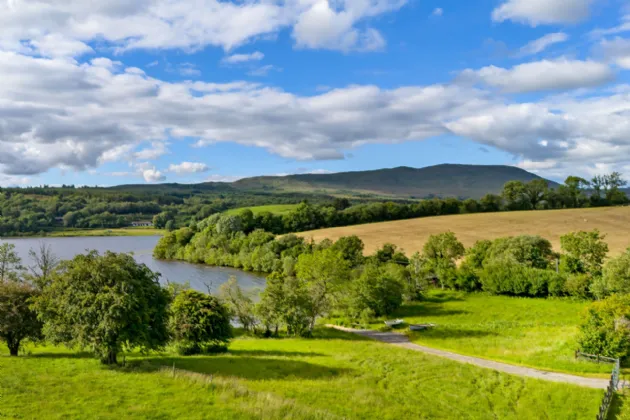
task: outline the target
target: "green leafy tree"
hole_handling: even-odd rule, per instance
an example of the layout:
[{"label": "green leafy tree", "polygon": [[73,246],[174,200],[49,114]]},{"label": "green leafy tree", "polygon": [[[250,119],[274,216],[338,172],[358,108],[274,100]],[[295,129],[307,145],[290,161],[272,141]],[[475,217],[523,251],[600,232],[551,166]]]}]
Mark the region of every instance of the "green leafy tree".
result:
[{"label": "green leafy tree", "polygon": [[229,310],[216,297],[193,290],[182,290],[175,298],[171,306],[171,315],[170,324],[173,336],[177,342],[178,351],[182,354],[197,354],[227,347],[232,335]]},{"label": "green leafy tree", "polygon": [[349,262],[352,267],[355,267],[363,263],[364,258],[363,254],[364,248],[364,243],[358,236],[354,235],[353,236],[343,237],[340,238],[333,244],[332,249],[340,253],[343,259]]},{"label": "green leafy tree", "polygon": [[585,200],[584,190],[590,186],[590,183],[586,180],[580,177],[574,176],[568,176],[564,183],[567,193],[570,198],[571,203],[571,207],[578,208],[581,204],[581,202]]},{"label": "green leafy tree", "polygon": [[366,313],[372,314],[376,316],[390,315],[402,305],[403,297],[404,285],[389,272],[374,264],[370,264],[364,268],[359,278],[352,282],[350,290],[350,314],[353,318],[358,319],[363,318]]},{"label": "green leafy tree", "polygon": [[299,256],[296,268],[296,277],[303,283],[308,292],[311,302],[309,314],[309,328],[311,332],[315,325],[317,318],[323,315],[329,310],[335,301],[336,295],[341,289],[350,279],[350,263],[342,257],[341,254],[331,249],[327,249],[309,254],[303,254]]},{"label": "green leafy tree", "polygon": [[175,224],[174,220],[168,220],[166,223],[164,228],[169,232],[172,232],[174,229],[175,231]]},{"label": "green leafy tree", "polygon": [[535,179],[524,184],[524,193],[528,199],[532,209],[536,209],[539,203],[544,200],[548,191],[548,182],[543,179]]},{"label": "green leafy tree", "polygon": [[518,236],[503,238],[499,238],[493,241],[487,252],[487,259],[511,259],[518,263],[535,268],[546,269],[556,258],[556,254],[554,254],[551,243],[548,240],[536,235],[522,235]]},{"label": "green leafy tree", "polygon": [[423,248],[423,253],[428,262],[428,266],[431,271],[438,279],[443,288],[455,278],[455,262],[465,254],[465,247],[457,238],[453,232],[448,232],[436,235],[431,235],[428,239]]},{"label": "green leafy tree", "polygon": [[486,212],[497,212],[501,210],[503,204],[501,196],[493,194],[488,194],[480,199],[479,203],[481,211]]},{"label": "green leafy tree", "polygon": [[526,187],[524,183],[520,181],[508,181],[504,186],[502,194],[503,198],[506,200],[508,207],[513,210],[526,208],[525,203],[528,202],[526,194],[527,194]]},{"label": "green leafy tree", "polygon": [[45,323],[44,334],[49,341],[55,344],[64,343],[70,346],[89,348],[106,364],[117,364],[117,354],[126,349],[148,350],[161,348],[168,340],[168,307],[170,300],[169,292],[158,284],[159,274],[152,272],[146,265],[137,263],[131,255],[107,252],[101,256],[94,250],[85,255],[78,255],[72,260],[62,262],[36,301],[36,306],[40,320]]},{"label": "green leafy tree", "polygon": [[604,242],[605,235],[601,235],[598,229],[590,232],[583,231],[570,233],[560,237],[562,250],[564,251],[563,260],[563,270],[572,274],[587,274],[593,277],[600,276],[602,272],[603,263],[609,250],[607,243]]},{"label": "green leafy tree", "polygon": [[630,295],[615,295],[603,300],[592,303],[587,309],[583,317],[578,340],[581,351],[591,354],[596,354],[616,358],[625,358],[630,355]]},{"label": "green leafy tree", "polygon": [[240,323],[245,330],[249,331],[255,328],[257,321],[253,299],[249,294],[245,293],[238,283],[238,282],[235,276],[230,276],[228,281],[220,286],[218,294],[220,298],[226,305],[232,317]]},{"label": "green leafy tree", "polygon": [[15,244],[4,243],[0,245],[0,282],[13,281],[17,281],[24,269],[21,264],[22,262],[15,249]]},{"label": "green leafy tree", "polygon": [[593,285],[593,293],[600,299],[605,297],[614,293],[625,294],[630,294],[630,247],[626,252],[616,257],[609,260],[605,265],[603,269],[603,276],[601,279],[597,279]]},{"label": "green leafy tree", "polygon": [[0,338],[6,342],[11,356],[17,356],[22,343],[26,339],[36,340],[41,338],[41,323],[38,319],[35,311],[31,309],[32,300],[37,297],[38,291],[29,284],[12,281],[0,282]]}]

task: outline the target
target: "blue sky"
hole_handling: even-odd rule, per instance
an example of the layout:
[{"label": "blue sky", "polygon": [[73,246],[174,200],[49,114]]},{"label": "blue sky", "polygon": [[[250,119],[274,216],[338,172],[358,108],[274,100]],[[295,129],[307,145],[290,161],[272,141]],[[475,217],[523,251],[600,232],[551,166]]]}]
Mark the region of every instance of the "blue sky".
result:
[{"label": "blue sky", "polygon": [[0,0],[0,164],[0,185],[113,185],[125,183],[227,181],[246,176],[360,170],[406,165],[418,167],[442,163],[510,164],[559,180],[570,174],[586,176],[616,170],[630,174],[630,93],[630,10],[627,0],[432,0],[322,0],[219,2],[215,0],[112,0],[97,6],[78,0]]}]

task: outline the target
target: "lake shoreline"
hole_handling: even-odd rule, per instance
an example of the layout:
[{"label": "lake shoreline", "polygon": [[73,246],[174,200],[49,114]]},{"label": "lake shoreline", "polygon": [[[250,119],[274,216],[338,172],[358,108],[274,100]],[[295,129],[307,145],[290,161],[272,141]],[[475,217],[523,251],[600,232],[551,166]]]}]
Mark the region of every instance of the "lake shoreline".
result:
[{"label": "lake shoreline", "polygon": [[122,237],[145,236],[161,236],[165,235],[166,231],[162,229],[148,228],[115,228],[111,229],[72,229],[47,232],[43,235],[39,234],[20,236],[12,236],[0,237],[0,240],[9,239],[33,239],[48,238],[71,237]]}]

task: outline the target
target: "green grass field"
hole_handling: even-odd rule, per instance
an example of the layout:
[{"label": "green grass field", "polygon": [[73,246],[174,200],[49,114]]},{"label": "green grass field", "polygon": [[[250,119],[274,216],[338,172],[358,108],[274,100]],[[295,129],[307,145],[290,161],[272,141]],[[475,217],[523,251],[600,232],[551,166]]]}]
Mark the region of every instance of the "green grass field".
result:
[{"label": "green grass field", "polygon": [[[131,355],[127,357],[127,368],[105,368],[89,356],[56,348],[34,348],[30,356],[15,358],[0,356],[0,418],[116,418],[309,419],[409,419],[413,418],[518,419],[593,419],[604,391],[511,376],[410,351],[326,329],[317,331],[316,339],[266,339],[238,338],[231,344],[229,353],[215,356],[181,357],[167,354],[152,356]],[[191,377],[158,368],[163,365],[210,375]]]},{"label": "green grass field", "polygon": [[159,229],[142,227],[134,228],[128,228],[100,229],[67,229],[55,231],[48,234],[49,237],[75,237],[98,236],[160,236],[164,234],[165,230]]},{"label": "green grass field", "polygon": [[239,214],[242,210],[247,209],[251,210],[255,215],[264,212],[270,212],[275,214],[282,215],[290,212],[294,210],[299,204],[282,204],[280,205],[269,205],[250,207],[245,207],[227,210],[225,213],[228,214],[235,215]]},{"label": "green grass field", "polygon": [[[430,292],[426,300],[405,305],[391,318],[402,318],[407,323],[433,323],[437,325],[434,329],[418,332],[407,332],[414,343],[468,355],[548,370],[566,372],[588,376],[609,376],[612,367],[607,364],[599,364],[574,359],[574,353],[577,348],[576,340],[581,314],[589,303],[560,299],[543,299],[517,298],[434,290]],[[381,322],[372,324],[371,328],[379,328],[385,325]]]}]

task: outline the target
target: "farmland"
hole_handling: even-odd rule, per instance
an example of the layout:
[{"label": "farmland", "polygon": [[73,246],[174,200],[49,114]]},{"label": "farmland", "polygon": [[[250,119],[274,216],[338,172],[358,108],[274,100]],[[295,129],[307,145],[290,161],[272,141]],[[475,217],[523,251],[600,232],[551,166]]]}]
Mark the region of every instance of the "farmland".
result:
[{"label": "farmland", "polygon": [[[127,367],[105,368],[88,355],[59,348],[30,348],[31,355],[11,359],[0,355],[0,392],[3,398],[0,414],[9,418],[210,418],[232,419],[265,418],[311,419],[424,418],[555,418],[594,419],[603,391],[512,376],[397,348],[338,332],[317,329],[315,339],[272,339],[238,338],[231,344],[229,353],[213,356],[180,357],[169,353],[146,356],[135,354],[127,355]],[[190,378],[158,367],[173,367],[213,376],[210,384],[210,378]]]},{"label": "farmland", "polygon": [[366,254],[371,253],[386,243],[393,243],[400,247],[409,255],[421,249],[430,235],[451,231],[455,233],[457,237],[466,247],[470,247],[478,240],[525,234],[538,235],[550,240],[556,250],[560,249],[559,236],[573,231],[598,229],[606,235],[606,241],[610,248],[610,255],[617,255],[630,246],[630,207],[606,207],[581,209],[484,213],[433,217],[369,224],[334,228],[303,232],[298,235],[319,241],[327,238],[334,241],[343,236],[357,235],[364,241]]}]

